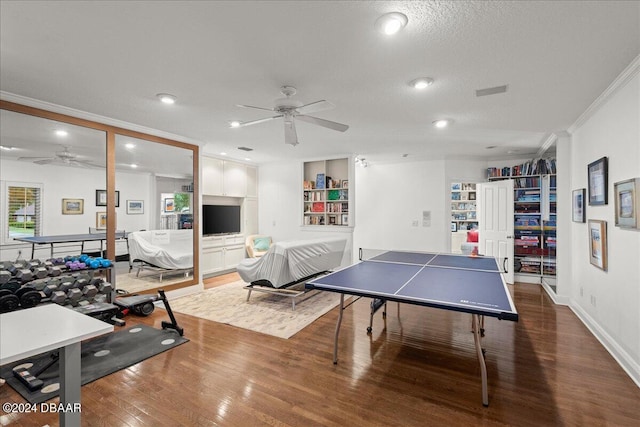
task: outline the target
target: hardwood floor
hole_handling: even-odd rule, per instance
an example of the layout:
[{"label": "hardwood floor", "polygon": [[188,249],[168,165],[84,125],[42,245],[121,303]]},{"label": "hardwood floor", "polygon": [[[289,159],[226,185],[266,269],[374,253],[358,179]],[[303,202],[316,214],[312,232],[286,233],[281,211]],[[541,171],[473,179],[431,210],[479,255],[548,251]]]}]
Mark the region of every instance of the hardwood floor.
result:
[{"label": "hardwood floor", "polygon": [[[334,309],[290,339],[286,340],[184,315],[176,315],[190,342],[82,387],[82,426],[402,426],[475,425],[550,426],[640,426],[640,390],[567,307],[555,306],[538,285],[518,284],[512,289],[521,320],[517,323],[486,318],[484,344],[488,370],[490,407],[481,405],[480,372],[473,345],[469,315],[440,310],[403,305],[398,318],[396,304],[390,303],[386,322],[377,314],[372,335],[366,335],[369,300],[359,300],[345,311],[341,332],[338,365],[332,365],[333,335],[338,312]],[[1,425],[30,426],[57,425],[57,414],[8,415],[0,412]],[[142,322],[159,328],[167,313],[157,309],[149,318],[127,317],[127,326]],[[25,402],[7,385],[0,387],[0,402]],[[234,274],[210,281],[207,287],[238,280]]]}]

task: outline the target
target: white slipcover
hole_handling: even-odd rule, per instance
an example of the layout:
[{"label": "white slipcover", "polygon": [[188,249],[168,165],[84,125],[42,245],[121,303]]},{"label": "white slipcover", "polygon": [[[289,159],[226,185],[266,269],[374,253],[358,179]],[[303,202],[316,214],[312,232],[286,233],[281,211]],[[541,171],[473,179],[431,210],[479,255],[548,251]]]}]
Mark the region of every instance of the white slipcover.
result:
[{"label": "white slipcover", "polygon": [[187,269],[193,267],[193,230],[187,229],[183,230],[155,230],[131,232],[128,236],[129,253],[131,260],[140,260],[158,267],[169,269]]},{"label": "white slipcover", "polygon": [[320,239],[274,243],[268,251],[260,258],[253,258],[243,259],[237,267],[237,271],[243,280],[250,283],[257,282],[263,283],[267,282],[276,288],[284,286],[321,272],[336,268],[341,265],[347,238],[323,238]]}]

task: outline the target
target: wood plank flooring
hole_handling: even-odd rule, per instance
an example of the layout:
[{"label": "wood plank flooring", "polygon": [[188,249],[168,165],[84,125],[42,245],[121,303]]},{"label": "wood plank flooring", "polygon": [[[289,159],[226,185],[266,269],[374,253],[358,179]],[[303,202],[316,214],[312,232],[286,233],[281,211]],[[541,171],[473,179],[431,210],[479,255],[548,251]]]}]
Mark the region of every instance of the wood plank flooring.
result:
[{"label": "wood plank flooring", "polygon": [[[367,335],[369,300],[359,300],[346,310],[341,331],[338,365],[332,364],[333,336],[338,310],[334,309],[290,339],[285,340],[177,313],[178,320],[190,342],[82,387],[82,426],[422,426],[457,425],[518,426],[640,426],[640,390],[568,308],[554,305],[539,285],[517,284],[512,289],[521,320],[517,323],[486,318],[487,333],[483,341],[487,359],[490,407],[481,405],[480,371],[474,350],[469,315],[405,305],[389,304],[386,321],[377,314],[372,335]],[[0,411],[0,425],[28,426],[57,425],[57,414],[8,415]],[[149,318],[127,317],[127,326],[142,322],[159,328],[167,313],[157,309]],[[7,385],[0,387],[0,402],[25,402]],[[207,288],[236,280],[237,275],[233,274],[210,280]]]}]

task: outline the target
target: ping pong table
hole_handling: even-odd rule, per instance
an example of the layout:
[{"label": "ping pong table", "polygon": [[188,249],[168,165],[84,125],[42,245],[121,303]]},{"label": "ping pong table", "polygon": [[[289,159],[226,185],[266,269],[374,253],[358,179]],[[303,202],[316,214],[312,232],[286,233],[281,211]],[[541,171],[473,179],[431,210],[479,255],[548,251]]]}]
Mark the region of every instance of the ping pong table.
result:
[{"label": "ping pong table", "polygon": [[[340,309],[335,332],[333,362],[337,365],[338,339],[340,327],[345,309],[344,294],[370,298],[381,302],[392,301],[472,314],[472,329],[477,356],[480,364],[482,383],[482,404],[488,406],[487,372],[483,349],[481,345],[481,338],[484,334],[484,316],[494,317],[503,320],[518,321],[518,314],[497,262],[493,257],[421,252],[397,251],[371,251],[366,254],[360,249],[358,263],[307,282],[306,288],[340,293]],[[372,303],[372,317],[374,312],[374,307]]]},{"label": "ping pong table", "polygon": [[[83,253],[85,248],[84,246],[85,242],[100,241],[100,253],[103,254],[103,242],[107,240],[106,232],[79,234],[65,235],[38,236],[20,237],[14,237],[14,240],[32,244],[31,259],[34,258],[36,249],[40,249],[40,246],[49,247],[51,259],[56,253],[56,244],[64,252],[70,247],[78,247],[80,252]],[[116,239],[125,239],[129,233],[116,231]]]}]

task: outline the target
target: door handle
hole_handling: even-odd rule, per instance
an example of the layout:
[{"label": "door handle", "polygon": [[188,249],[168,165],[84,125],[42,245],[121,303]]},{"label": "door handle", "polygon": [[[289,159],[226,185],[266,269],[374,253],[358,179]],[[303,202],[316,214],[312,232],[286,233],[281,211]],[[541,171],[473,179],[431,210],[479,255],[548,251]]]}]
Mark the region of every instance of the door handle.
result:
[{"label": "door handle", "polygon": [[503,260],[503,267],[504,273],[508,273],[507,266],[508,257],[505,257]]},{"label": "door handle", "polygon": [[505,237],[507,238],[505,239],[511,239],[514,237],[509,235]]}]

